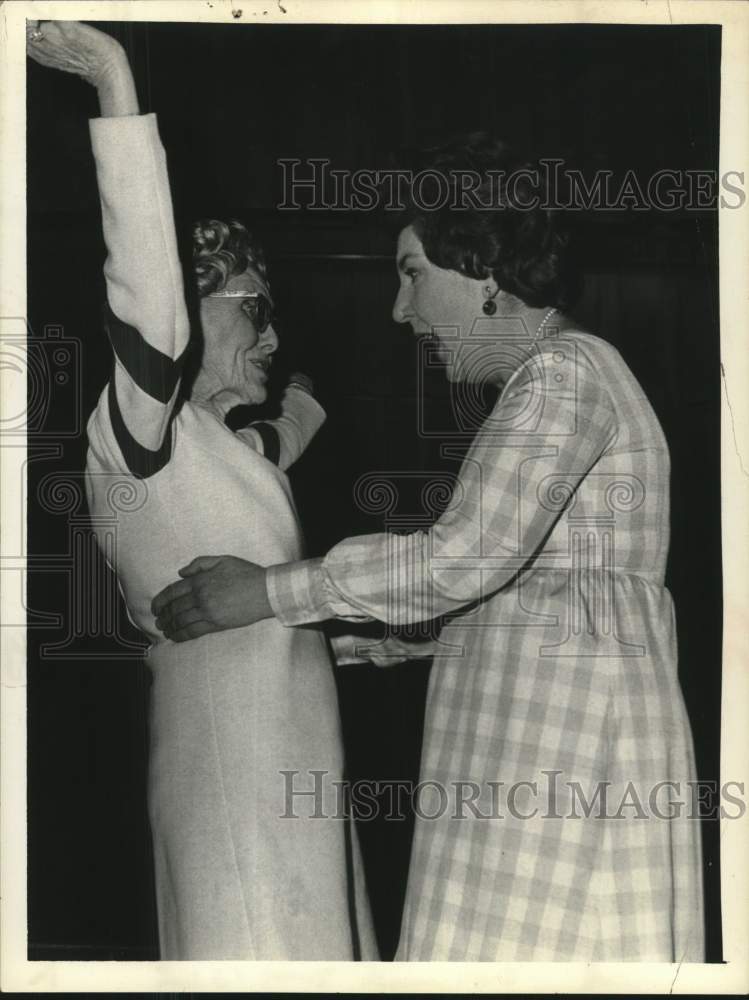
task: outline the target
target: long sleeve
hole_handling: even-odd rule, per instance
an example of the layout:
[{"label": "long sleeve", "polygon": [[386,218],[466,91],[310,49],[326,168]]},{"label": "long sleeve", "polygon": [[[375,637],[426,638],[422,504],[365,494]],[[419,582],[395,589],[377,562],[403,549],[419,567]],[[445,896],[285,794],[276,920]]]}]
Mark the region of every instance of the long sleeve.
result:
[{"label": "long sleeve", "polygon": [[108,420],[128,472],[146,478],[169,460],[169,418],[178,392],[181,358],[189,340],[189,327],[178,255],[166,161],[154,115],[102,118],[89,122],[100,196],[103,230],[108,255],[104,267],[107,291],[106,325],[115,355],[115,369],[108,396]]},{"label": "long sleeve", "polygon": [[323,424],[326,418],[325,411],[309,392],[292,382],[286,389],[281,400],[281,413],[279,417],[271,420],[255,422],[237,431],[238,436],[245,438],[253,447],[260,448],[267,457],[285,471],[299,458]]},{"label": "long sleeve", "polygon": [[288,626],[335,617],[351,620],[377,619],[397,625],[429,620],[486,598],[510,582],[537,555],[575,489],[616,436],[616,418],[607,393],[602,389],[594,367],[580,350],[570,350],[569,342],[542,341],[508,381],[489,419],[483,425],[461,467],[458,486],[446,511],[429,530],[402,535],[385,533],[345,539],[323,558],[272,567],[267,576],[268,598],[278,619]]}]

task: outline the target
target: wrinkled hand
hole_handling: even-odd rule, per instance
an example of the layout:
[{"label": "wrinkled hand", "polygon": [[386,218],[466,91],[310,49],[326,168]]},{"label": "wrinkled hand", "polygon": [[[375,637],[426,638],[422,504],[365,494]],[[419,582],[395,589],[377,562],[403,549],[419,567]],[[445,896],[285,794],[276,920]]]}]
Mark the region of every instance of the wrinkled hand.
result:
[{"label": "wrinkled hand", "polygon": [[91,84],[97,87],[110,76],[118,72],[127,61],[123,48],[114,38],[90,26],[74,21],[47,21],[41,22],[27,21],[27,55],[43,66],[78,75]]},{"label": "wrinkled hand", "polygon": [[231,556],[207,557],[197,557],[187,566],[178,571],[182,579],[164,588],[152,601],[151,609],[156,618],[156,626],[172,641],[181,642],[213,632],[245,626],[274,615],[267,597],[264,568],[253,563]]}]

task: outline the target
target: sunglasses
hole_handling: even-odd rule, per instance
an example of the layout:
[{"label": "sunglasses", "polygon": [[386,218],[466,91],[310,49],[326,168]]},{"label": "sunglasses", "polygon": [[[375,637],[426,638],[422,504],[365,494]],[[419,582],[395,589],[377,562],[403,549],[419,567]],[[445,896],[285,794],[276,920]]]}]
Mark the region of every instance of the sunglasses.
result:
[{"label": "sunglasses", "polygon": [[208,298],[231,298],[244,300],[242,308],[251,320],[258,334],[265,332],[274,319],[272,303],[267,296],[262,293],[238,290],[234,291],[225,291],[209,293]]}]

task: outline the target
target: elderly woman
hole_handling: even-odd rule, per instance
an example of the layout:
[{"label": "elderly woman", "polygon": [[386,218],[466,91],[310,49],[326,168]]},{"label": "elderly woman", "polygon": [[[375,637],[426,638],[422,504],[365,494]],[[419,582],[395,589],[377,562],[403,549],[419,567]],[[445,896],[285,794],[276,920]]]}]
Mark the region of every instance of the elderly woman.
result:
[{"label": "elderly woman", "polygon": [[[272,301],[261,251],[240,223],[204,222],[194,228],[194,255],[202,334],[200,363],[187,399],[180,382],[190,334],[177,253],[165,159],[154,115],[140,116],[131,73],[123,50],[113,39],[85,24],[49,22],[29,29],[28,52],[40,64],[80,75],[97,88],[102,116],[90,123],[105,237],[108,331],[114,354],[113,372],[88,423],[87,484],[92,521],[104,545],[113,483],[130,482],[134,497],[127,510],[118,513],[118,551],[104,551],[116,569],[131,617],[153,643],[147,659],[152,671],[149,809],[153,836],[161,957],[166,959],[343,960],[374,955],[360,868],[347,873],[347,855],[356,857],[342,820],[312,818],[316,804],[295,803],[295,819],[284,818],[285,771],[300,772],[313,761],[331,780],[342,779],[343,763],[337,698],[326,639],[317,629],[288,629],[272,620],[182,646],[163,639],[150,612],[150,597],[170,580],[173,567],[208,549],[230,550],[263,565],[292,561],[302,555],[302,539],[285,469],[297,458],[325,418],[303,378],[286,387],[280,419],[233,432],[223,422],[228,410],[238,404],[262,404],[277,339],[271,320]],[[322,805],[333,812],[334,788],[325,786]]]},{"label": "elderly woman", "polygon": [[[639,384],[614,348],[578,327],[563,311],[567,299],[565,247],[530,173],[523,173],[504,147],[484,138],[438,151],[430,165],[449,179],[454,197],[436,211],[411,210],[402,221],[396,255],[400,285],[392,315],[420,337],[431,337],[451,382],[494,383],[500,396],[464,459],[451,502],[428,531],[346,538],[323,557],[262,568],[232,556],[200,558],[181,570],[182,577],[154,599],[158,625],[176,642],[257,621],[277,621],[289,627],[334,618],[404,624],[450,616],[436,639],[427,700],[420,792],[398,958],[405,960],[699,961],[704,953],[698,824],[662,792],[681,790],[694,775],[691,737],[678,680],[673,606],[664,582],[669,530],[669,455],[661,428]],[[407,655],[409,644],[393,637],[367,650],[363,642],[340,643],[341,659],[372,658],[381,663]],[[460,202],[466,167],[479,175],[473,203]]]}]

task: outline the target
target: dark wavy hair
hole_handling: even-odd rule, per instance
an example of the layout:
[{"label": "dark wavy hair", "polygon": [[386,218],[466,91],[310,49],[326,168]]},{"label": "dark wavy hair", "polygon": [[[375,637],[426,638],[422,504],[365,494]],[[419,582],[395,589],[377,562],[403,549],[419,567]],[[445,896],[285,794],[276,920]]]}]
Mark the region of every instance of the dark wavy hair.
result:
[{"label": "dark wavy hair", "polygon": [[[540,171],[513,153],[507,145],[483,131],[454,139],[443,145],[411,156],[412,170],[432,173],[433,185],[422,185],[418,204],[412,196],[398,223],[399,229],[412,225],[432,263],[479,280],[493,276],[500,289],[512,294],[530,306],[566,308],[579,294],[579,276],[570,251],[569,240],[556,213],[544,204],[549,202]],[[468,170],[477,175],[479,183],[467,193],[462,175]]]},{"label": "dark wavy hair", "polygon": [[202,298],[213,292],[222,290],[230,278],[252,268],[266,278],[266,264],[263,249],[243,224],[233,219],[227,223],[216,219],[200,219],[193,225],[192,238],[192,258],[198,296]]}]

